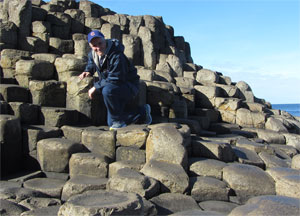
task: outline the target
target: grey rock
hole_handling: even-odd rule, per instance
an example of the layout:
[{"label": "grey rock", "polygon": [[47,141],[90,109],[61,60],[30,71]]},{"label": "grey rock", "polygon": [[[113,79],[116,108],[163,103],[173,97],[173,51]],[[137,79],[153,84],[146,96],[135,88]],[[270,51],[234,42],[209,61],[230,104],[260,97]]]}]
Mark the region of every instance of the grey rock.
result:
[{"label": "grey rock", "polygon": [[180,165],[164,162],[152,160],[151,160],[145,164],[141,171],[144,175],[151,177],[157,180],[161,183],[161,191],[163,192],[180,193],[185,193],[187,190],[189,183],[189,179],[185,171]]},{"label": "grey rock", "polygon": [[278,167],[290,167],[290,165],[287,161],[280,158],[275,155],[271,155],[265,152],[261,152],[260,154],[259,152],[259,157],[263,160],[266,165],[267,168]]},{"label": "grey rock", "polygon": [[197,201],[215,200],[228,201],[228,197],[229,189],[226,184],[226,183],[215,178],[211,177],[191,177],[190,180],[191,196]]},{"label": "grey rock", "polygon": [[118,147],[116,151],[116,161],[130,161],[138,163],[145,163],[146,161],[146,154],[145,150],[140,149],[133,147]]},{"label": "grey rock", "polygon": [[71,197],[78,194],[81,194],[86,191],[93,190],[105,190],[108,179],[107,178],[103,178],[88,176],[79,175],[74,177],[73,177],[69,180],[68,180],[64,186],[62,191],[62,195],[61,199],[64,201],[68,200]]},{"label": "grey rock", "polygon": [[231,164],[223,168],[223,180],[227,182],[230,187],[234,190],[237,196],[241,198],[241,202],[245,202],[250,197],[262,195],[271,195],[275,194],[275,183],[271,176],[258,167],[250,165],[238,164]]},{"label": "grey rock", "polygon": [[146,160],[149,161],[152,159],[154,160],[167,162],[182,165],[185,169],[187,166],[187,152],[183,145],[184,141],[183,137],[179,131],[176,128],[168,126],[163,126],[155,128],[151,130],[147,140],[146,147]]},{"label": "grey rock", "polygon": [[0,132],[1,154],[1,170],[0,179],[1,179],[6,175],[10,174],[19,170],[22,159],[22,134],[20,120],[16,117],[12,115],[0,115],[0,126],[1,130]]},{"label": "grey rock", "polygon": [[25,88],[18,85],[12,84],[1,84],[0,87],[0,97],[4,99],[7,102],[29,102],[29,94],[28,89]]},{"label": "grey rock", "polygon": [[122,128],[118,130],[117,129],[116,139],[117,145],[128,147],[134,147],[144,149],[145,147],[146,141],[149,133],[149,129],[148,129],[143,125],[129,125],[128,127]]},{"label": "grey rock", "polygon": [[65,183],[65,181],[57,179],[43,178],[34,178],[36,179],[31,179],[25,182],[24,183],[24,188],[26,188],[39,191],[51,197],[60,199],[61,197],[62,190]]},{"label": "grey rock", "polygon": [[291,168],[300,170],[300,155],[295,155],[292,159],[292,161]]},{"label": "grey rock", "polygon": [[61,201],[60,199],[50,198],[32,197],[30,198],[28,198],[20,202],[19,204],[31,210],[47,207],[52,206],[59,206],[61,205]]},{"label": "grey rock", "polygon": [[300,199],[283,196],[268,195],[270,196],[260,196],[252,198],[244,205],[238,207],[234,209],[233,210],[229,215],[231,216],[246,215],[254,215],[258,214],[263,215],[272,215],[276,216],[287,215],[299,215],[300,211],[299,200]]},{"label": "grey rock", "polygon": [[234,152],[232,148],[229,144],[211,140],[193,140],[192,142],[193,156],[198,157],[204,157],[212,159],[217,159],[225,162],[229,162],[235,160],[235,156]]},{"label": "grey rock", "polygon": [[13,187],[9,187],[11,188],[1,188],[0,191],[0,199],[11,200],[15,202],[20,202],[28,198],[37,197],[49,198],[49,195],[39,191],[27,188]]},{"label": "grey rock", "polygon": [[12,114],[19,118],[20,118],[21,122],[25,124],[38,124],[39,122],[39,110],[40,110],[39,106],[32,104],[28,103],[16,102],[10,102],[9,104],[12,110]]},{"label": "grey rock", "polygon": [[[254,165],[259,167],[263,169],[265,168],[265,165],[264,160],[261,159],[254,151],[246,149],[247,148],[239,147],[233,147],[233,149],[237,158],[240,163],[245,164]],[[263,151],[262,153],[264,153]]]},{"label": "grey rock", "polygon": [[115,159],[116,142],[115,131],[92,130],[84,130],[82,134],[82,143],[92,152],[98,154],[102,154],[108,157],[113,160]]},{"label": "grey rock", "polygon": [[57,215],[58,211],[59,211],[60,205],[56,205],[54,206],[50,206],[36,209],[29,211],[24,212],[19,216],[33,216],[50,215]]},{"label": "grey rock", "polygon": [[300,175],[288,175],[280,177],[281,178],[276,181],[276,194],[279,195],[285,196],[292,197],[300,199]]},{"label": "grey rock", "polygon": [[190,209],[196,210],[200,210],[200,208],[195,200],[191,197],[186,195],[175,193],[164,193],[157,196],[155,197],[150,200],[156,207],[158,215],[168,215],[173,213],[180,212],[186,210],[192,210]]},{"label": "grey rock", "polygon": [[218,83],[219,77],[216,72],[208,69],[202,69],[198,71],[197,70],[197,74],[196,79],[199,83],[206,84]]},{"label": "grey rock", "polygon": [[109,159],[105,156],[100,154],[90,153],[76,153],[71,156],[69,163],[70,173],[70,177],[72,178],[79,175],[85,175],[94,177],[103,178],[107,177],[108,171],[108,163]]},{"label": "grey rock", "polygon": [[215,211],[211,211],[195,210],[185,210],[187,211],[182,211],[172,214],[169,215],[176,216],[182,216],[189,215],[194,216],[192,215],[208,216],[213,216],[224,215]]},{"label": "grey rock", "polygon": [[77,111],[73,109],[68,108],[56,107],[49,107],[43,106],[41,109],[41,113],[40,118],[41,122],[46,126],[51,127],[61,127],[64,125],[74,125],[78,123],[79,115]]},{"label": "grey rock", "polygon": [[7,216],[12,215],[20,215],[22,212],[27,211],[27,210],[28,209],[23,206],[18,204],[11,201],[0,199],[0,203],[1,215]]},{"label": "grey rock", "polygon": [[58,216],[69,215],[91,215],[100,214],[104,215],[113,213],[120,215],[141,215],[143,211],[143,204],[140,196],[136,194],[130,193],[111,191],[104,191],[99,190],[95,191],[88,191],[80,195],[76,195],[72,197],[64,204],[59,208]]},{"label": "grey rock", "polygon": [[202,158],[189,158],[189,172],[191,176],[202,176],[213,177],[221,180],[222,178],[223,172],[223,168],[228,165],[227,164],[221,161],[212,159]]},{"label": "grey rock", "polygon": [[139,163],[131,161],[115,161],[117,162],[110,163],[109,166],[109,172],[108,176],[111,177],[117,173],[118,171],[119,170],[123,168],[129,168],[136,171],[140,171],[144,165],[144,163]]},{"label": "grey rock", "polygon": [[239,206],[239,205],[234,203],[222,201],[215,200],[212,200],[208,201],[204,201],[199,203],[200,208],[204,210],[205,211],[213,211],[218,212],[225,215],[229,214],[233,209]]},{"label": "grey rock", "polygon": [[83,145],[66,139],[60,138],[47,138],[49,139],[45,139],[38,141],[37,146],[37,152],[38,160],[43,171],[62,172],[67,172],[68,170],[69,164],[69,160],[72,154],[83,150]]},{"label": "grey rock", "polygon": [[149,199],[158,194],[159,190],[160,190],[160,186],[159,182],[158,182],[152,178],[143,175],[137,171],[133,170],[129,168],[125,168],[118,170],[117,173],[110,178],[107,183],[107,189],[110,190],[114,190],[126,192],[136,193],[143,197],[147,199]]}]

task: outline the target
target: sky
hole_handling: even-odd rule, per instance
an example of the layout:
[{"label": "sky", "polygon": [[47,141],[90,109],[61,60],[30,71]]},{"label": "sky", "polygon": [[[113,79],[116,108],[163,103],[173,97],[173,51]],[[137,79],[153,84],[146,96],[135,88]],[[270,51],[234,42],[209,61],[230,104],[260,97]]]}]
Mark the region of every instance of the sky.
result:
[{"label": "sky", "polygon": [[255,96],[263,99],[274,104],[300,103],[300,0],[90,0],[93,2],[121,14],[162,16],[164,23],[173,27],[176,36],[183,36],[190,45],[191,49],[191,54],[195,64],[201,65],[205,68],[220,72],[225,76],[230,76],[233,82],[244,81],[250,85]]}]

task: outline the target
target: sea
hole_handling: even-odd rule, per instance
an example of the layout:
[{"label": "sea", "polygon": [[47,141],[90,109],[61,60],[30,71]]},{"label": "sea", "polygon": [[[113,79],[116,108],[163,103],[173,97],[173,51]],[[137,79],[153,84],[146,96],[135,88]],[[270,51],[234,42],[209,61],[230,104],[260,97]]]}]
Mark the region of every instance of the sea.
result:
[{"label": "sea", "polygon": [[272,104],[272,108],[275,109],[277,109],[285,111],[293,115],[293,116],[297,116],[300,117],[300,104]]}]

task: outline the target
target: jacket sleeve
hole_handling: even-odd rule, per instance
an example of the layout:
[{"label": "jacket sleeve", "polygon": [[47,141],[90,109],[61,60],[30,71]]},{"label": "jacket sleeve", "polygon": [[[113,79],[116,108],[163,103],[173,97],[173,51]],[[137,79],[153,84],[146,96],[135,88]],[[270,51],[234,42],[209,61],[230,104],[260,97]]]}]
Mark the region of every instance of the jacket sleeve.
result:
[{"label": "jacket sleeve", "polygon": [[88,55],[88,61],[86,66],[84,70],[86,72],[90,72],[92,76],[94,74],[96,70],[96,66],[92,57],[92,53],[91,51]]}]

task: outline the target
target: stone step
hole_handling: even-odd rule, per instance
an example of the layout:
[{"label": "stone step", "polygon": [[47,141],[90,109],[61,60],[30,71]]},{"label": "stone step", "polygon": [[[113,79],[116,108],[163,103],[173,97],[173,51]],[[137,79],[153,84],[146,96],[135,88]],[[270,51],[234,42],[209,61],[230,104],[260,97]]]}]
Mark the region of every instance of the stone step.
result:
[{"label": "stone step", "polygon": [[0,84],[0,95],[1,99],[7,102],[26,102],[24,103],[30,102],[29,93],[28,89],[15,84]]},{"label": "stone step", "polygon": [[40,121],[43,125],[51,127],[61,127],[64,125],[74,125],[79,124],[78,111],[73,109],[56,107],[50,107],[42,106],[41,108]]},{"label": "stone step", "polygon": [[48,139],[43,139],[37,142],[37,157],[40,164],[42,170],[44,171],[65,173],[69,171],[69,160],[74,153],[80,152],[84,151],[83,145],[63,138],[46,138]]},{"label": "stone step", "polygon": [[108,179],[106,178],[102,178],[89,176],[77,175],[79,176],[74,176],[69,180],[66,183],[63,188],[62,193],[62,200],[65,201],[69,199],[71,197],[75,195],[84,193],[85,191],[96,190],[105,190]]},{"label": "stone step", "polygon": [[121,168],[123,169],[119,169],[111,178],[110,177],[107,183],[107,190],[113,190],[125,192],[136,193],[143,197],[147,199],[149,199],[159,194],[160,188],[160,183],[156,180],[150,177],[144,175],[137,171],[133,170],[129,168]]}]

